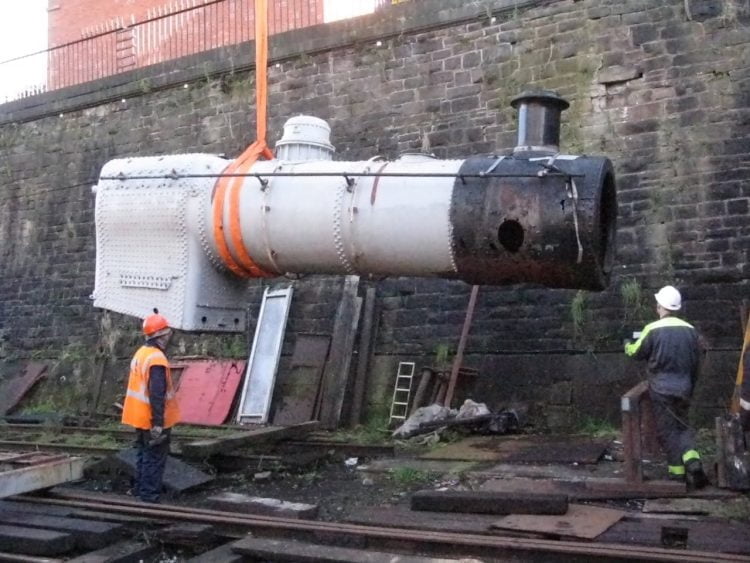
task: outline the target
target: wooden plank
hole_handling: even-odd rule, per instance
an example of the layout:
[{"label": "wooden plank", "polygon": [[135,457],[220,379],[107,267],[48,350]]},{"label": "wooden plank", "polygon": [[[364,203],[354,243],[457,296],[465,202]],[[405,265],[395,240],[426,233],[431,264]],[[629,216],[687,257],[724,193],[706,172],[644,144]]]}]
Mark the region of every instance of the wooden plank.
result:
[{"label": "wooden plank", "polygon": [[5,381],[0,384],[0,416],[4,416],[13,411],[16,406],[30,389],[45,375],[47,368],[45,364],[35,362],[25,364],[20,374]]},{"label": "wooden plank", "polygon": [[76,547],[83,549],[98,549],[112,542],[124,529],[123,525],[104,522],[57,516],[51,516],[14,511],[0,512],[0,525],[18,525],[28,528],[38,528],[68,533],[74,537]]},{"label": "wooden plank", "polygon": [[648,391],[648,381],[642,381],[624,394],[621,398],[622,431],[623,439],[625,474],[626,481],[633,483],[641,483],[643,479],[641,430],[640,424],[641,414],[641,399]]},{"label": "wooden plank", "polygon": [[593,438],[586,436],[562,435],[519,435],[517,436],[473,436],[437,449],[420,456],[420,459],[486,461],[494,460],[519,463],[594,464],[602,456],[611,440]]},{"label": "wooden plank", "polygon": [[392,505],[384,507],[380,506],[362,508],[350,513],[345,517],[347,522],[366,525],[408,529],[477,534],[488,533],[491,525],[497,520],[497,515],[475,514],[466,514],[450,512],[440,512],[412,511],[408,506],[400,505]]},{"label": "wooden plank", "polygon": [[568,502],[567,495],[561,494],[506,493],[497,493],[482,491],[431,491],[425,490],[414,493],[411,498],[411,510],[454,512],[485,514],[552,514],[556,515],[565,514],[568,508]]},{"label": "wooden plank", "polygon": [[341,418],[345,395],[348,389],[349,374],[354,342],[356,335],[361,305],[361,301],[357,297],[359,282],[359,276],[346,276],[334,323],[331,346],[331,350],[324,372],[321,391],[320,420],[323,428],[330,430],[337,430]]},{"label": "wooden plank", "polygon": [[149,560],[159,551],[156,545],[150,545],[128,540],[115,543],[96,551],[91,552],[69,560],[68,563],[137,563]]},{"label": "wooden plank", "polygon": [[560,515],[535,515],[515,514],[507,516],[493,523],[491,527],[499,529],[540,533],[563,538],[570,538],[593,539],[600,535],[625,516],[625,511],[599,507],[571,504],[567,513]]},{"label": "wooden plank", "polygon": [[330,337],[326,335],[301,334],[297,337],[289,370],[279,373],[277,385],[275,410],[273,422],[277,426],[285,426],[302,423],[313,420],[316,402],[319,392],[323,372],[330,345]]},{"label": "wooden plank", "polygon": [[[566,494],[571,501],[642,499],[664,498],[669,497],[683,497],[687,494],[685,484],[673,481],[650,481],[638,484],[630,483],[618,478],[602,478],[579,480],[561,480],[530,478],[511,478],[507,479],[488,479],[479,488],[484,491],[517,493],[538,492],[557,494]],[[716,499],[723,499],[730,500],[736,498],[736,494],[711,487],[689,493],[691,498]]]},{"label": "wooden plank", "polygon": [[[648,513],[694,514],[707,515],[714,511],[714,508],[717,502],[703,499],[681,498],[675,498],[673,499],[656,499],[648,500],[643,504],[642,512]],[[718,501],[720,505],[724,505],[726,501]]]},{"label": "wooden plank", "polygon": [[315,544],[287,539],[274,539],[249,537],[236,542],[232,548],[235,552],[254,557],[278,561],[286,561],[298,563],[432,563],[439,561],[459,561],[454,559],[439,559],[407,555],[396,553]]},{"label": "wooden plank", "polygon": [[367,384],[372,349],[376,332],[377,319],[376,314],[376,287],[368,287],[364,299],[364,310],[358,352],[357,364],[352,393],[349,420],[349,426],[354,427],[362,422],[362,412]]},{"label": "wooden plank", "polygon": [[8,552],[31,555],[50,556],[61,555],[74,549],[75,541],[71,534],[48,530],[5,525],[0,525],[0,550]]},{"label": "wooden plank", "polygon": [[219,510],[256,515],[268,515],[286,518],[309,519],[315,519],[319,508],[317,504],[295,503],[272,498],[256,497],[227,491],[208,497],[205,502],[212,508]]},{"label": "wooden plank", "polygon": [[[174,492],[180,492],[203,485],[211,481],[215,478],[171,456],[168,456],[163,477],[163,486],[167,489]],[[107,461],[130,476],[135,477],[137,458],[137,451],[134,447],[118,452],[116,455],[108,457]]]},{"label": "wooden plank", "polygon": [[454,359],[450,376],[443,404],[450,409],[455,389],[457,383],[459,372],[463,359],[463,355],[472,321],[474,310],[476,304],[479,287],[478,285],[473,285],[471,291],[464,322],[456,354]]},{"label": "wooden plank", "polygon": [[425,398],[435,375],[434,369],[426,367],[421,370],[419,383],[415,393],[410,415],[414,414],[416,410],[424,406]]},{"label": "wooden plank", "polygon": [[197,458],[210,456],[214,454],[227,453],[231,452],[238,448],[271,443],[292,438],[299,438],[316,430],[320,426],[316,420],[286,427],[268,427],[242,432],[235,433],[219,438],[207,439],[183,444],[181,450],[184,456]]}]

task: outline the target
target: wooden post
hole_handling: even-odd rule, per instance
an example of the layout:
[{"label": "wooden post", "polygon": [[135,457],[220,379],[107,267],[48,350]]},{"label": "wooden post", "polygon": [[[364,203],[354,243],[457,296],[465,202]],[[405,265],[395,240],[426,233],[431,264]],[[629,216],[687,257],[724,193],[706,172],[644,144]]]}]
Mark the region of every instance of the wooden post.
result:
[{"label": "wooden post", "polygon": [[648,385],[647,381],[642,381],[622,396],[621,401],[623,443],[624,449],[625,477],[627,482],[638,483],[643,482],[641,426],[641,400],[648,390]]},{"label": "wooden post", "polygon": [[357,365],[352,396],[352,404],[349,419],[349,425],[353,427],[360,423],[367,383],[368,374],[376,322],[375,313],[376,287],[368,287],[365,294],[364,309],[359,345]]},{"label": "wooden post", "polygon": [[457,381],[459,370],[461,366],[465,347],[472,320],[478,292],[479,286],[473,285],[471,291],[470,298],[462,331],[456,355],[452,367],[451,374],[444,400],[444,406],[450,408]]},{"label": "wooden post", "polygon": [[341,299],[339,303],[336,315],[328,360],[325,366],[321,390],[320,421],[324,428],[328,430],[334,430],[338,428],[341,418],[349,376],[353,345],[358,326],[361,304],[361,298],[357,297],[359,282],[359,276],[346,276]]},{"label": "wooden post", "polygon": [[417,409],[421,407],[426,395],[433,377],[434,372],[430,367],[424,367],[421,372],[419,384],[414,396],[412,407],[409,414],[412,415]]}]

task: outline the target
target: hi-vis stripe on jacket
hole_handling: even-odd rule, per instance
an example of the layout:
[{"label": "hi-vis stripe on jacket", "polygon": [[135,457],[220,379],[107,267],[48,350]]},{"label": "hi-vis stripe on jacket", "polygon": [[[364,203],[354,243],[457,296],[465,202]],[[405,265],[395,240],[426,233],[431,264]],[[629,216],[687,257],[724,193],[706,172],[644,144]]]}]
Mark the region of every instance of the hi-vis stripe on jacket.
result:
[{"label": "hi-vis stripe on jacket", "polygon": [[653,391],[664,394],[686,398],[690,398],[698,374],[701,350],[697,332],[692,325],[674,316],[668,316],[645,326],[640,337],[635,343],[626,345],[624,353],[637,359],[648,360],[648,368],[650,375],[650,386]]},{"label": "hi-vis stripe on jacket", "polygon": [[129,379],[122,416],[122,423],[141,429],[150,429],[152,425],[152,414],[149,395],[149,369],[154,366],[164,366],[166,373],[166,392],[164,410],[164,428],[169,428],[175,425],[179,420],[179,411],[174,392],[168,360],[162,351],[155,347],[146,345],[141,347],[136,353],[131,362]]}]

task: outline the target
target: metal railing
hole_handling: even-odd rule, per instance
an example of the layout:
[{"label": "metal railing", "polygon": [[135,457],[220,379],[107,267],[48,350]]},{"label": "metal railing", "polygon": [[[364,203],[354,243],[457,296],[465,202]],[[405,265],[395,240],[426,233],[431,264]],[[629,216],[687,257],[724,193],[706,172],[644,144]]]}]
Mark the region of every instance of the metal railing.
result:
[{"label": "metal railing", "polygon": [[[180,0],[150,13],[148,18],[141,22],[118,19],[108,21],[97,29],[87,31],[83,38],[41,51],[0,62],[0,85],[6,85],[0,92],[0,103],[52,90],[96,80],[131,70],[220,47],[233,45],[254,39],[254,0]],[[274,34],[370,12],[388,5],[400,3],[408,0],[269,0],[269,33]]]}]

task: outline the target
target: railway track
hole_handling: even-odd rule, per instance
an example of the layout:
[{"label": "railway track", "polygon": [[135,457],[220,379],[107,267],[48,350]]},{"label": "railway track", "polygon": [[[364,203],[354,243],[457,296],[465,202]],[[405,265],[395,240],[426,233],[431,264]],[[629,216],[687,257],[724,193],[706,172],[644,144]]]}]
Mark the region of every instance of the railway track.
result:
[{"label": "railway track", "polygon": [[416,552],[446,556],[453,555],[498,558],[514,557],[524,559],[554,557],[554,561],[581,560],[672,561],[712,563],[750,562],[750,556],[679,549],[671,549],[632,545],[593,543],[434,531],[419,529],[404,529],[333,522],[308,521],[266,516],[247,515],[178,505],[165,505],[151,506],[137,501],[80,493],[66,493],[56,496],[22,496],[15,499],[29,504],[57,506],[87,510],[105,511],[114,514],[129,515],[178,522],[202,523],[244,530],[253,534],[279,536],[297,539],[301,537],[324,538],[350,543],[355,539],[371,548],[382,546],[398,546],[412,553]]}]

